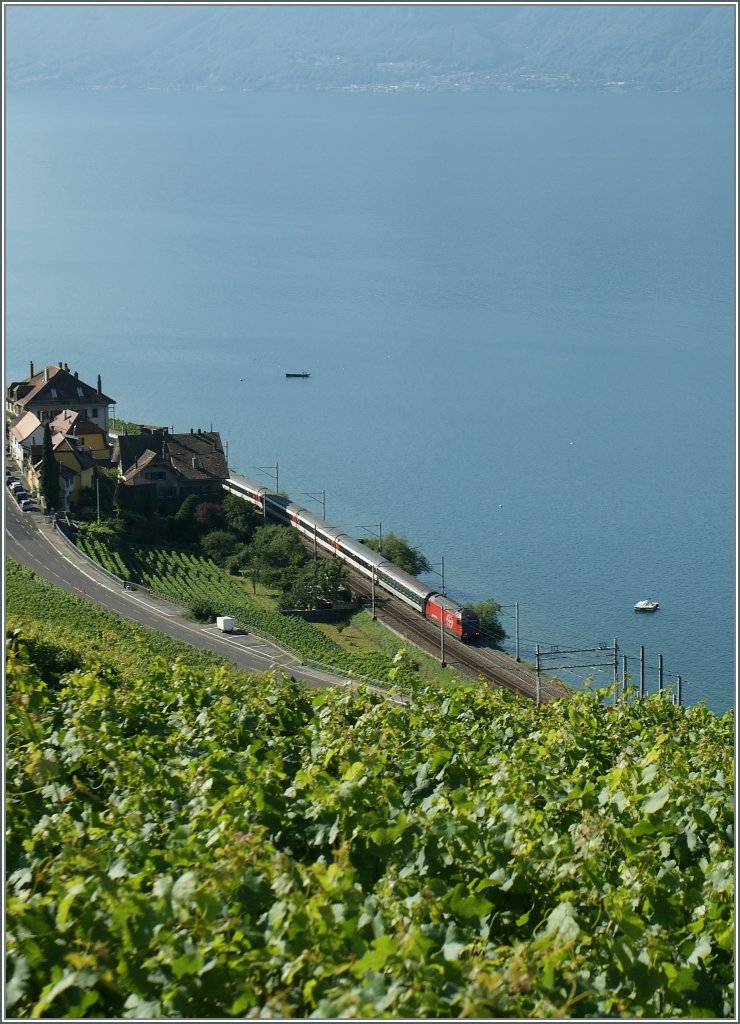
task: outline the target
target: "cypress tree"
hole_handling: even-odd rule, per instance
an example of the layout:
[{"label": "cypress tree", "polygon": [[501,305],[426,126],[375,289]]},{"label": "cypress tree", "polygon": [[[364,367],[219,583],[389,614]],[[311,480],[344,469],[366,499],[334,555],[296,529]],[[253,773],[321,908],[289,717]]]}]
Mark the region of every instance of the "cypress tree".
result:
[{"label": "cypress tree", "polygon": [[46,423],[44,429],[42,456],[42,462],[40,474],[40,485],[41,493],[45,501],[47,509],[57,509],[60,501],[59,474],[59,467],[53,452],[50,425]]}]

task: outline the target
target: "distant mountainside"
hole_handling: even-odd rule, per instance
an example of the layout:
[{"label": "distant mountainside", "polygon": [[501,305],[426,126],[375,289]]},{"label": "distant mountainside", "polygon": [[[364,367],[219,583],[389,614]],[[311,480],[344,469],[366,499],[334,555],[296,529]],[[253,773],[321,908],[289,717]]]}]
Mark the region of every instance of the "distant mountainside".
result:
[{"label": "distant mountainside", "polygon": [[5,84],[10,88],[61,86],[90,89],[187,88],[236,90],[353,89],[362,90],[435,90],[632,88],[658,90],[726,90],[735,85],[735,4],[588,6],[554,5],[371,5],[141,6],[6,6]]}]

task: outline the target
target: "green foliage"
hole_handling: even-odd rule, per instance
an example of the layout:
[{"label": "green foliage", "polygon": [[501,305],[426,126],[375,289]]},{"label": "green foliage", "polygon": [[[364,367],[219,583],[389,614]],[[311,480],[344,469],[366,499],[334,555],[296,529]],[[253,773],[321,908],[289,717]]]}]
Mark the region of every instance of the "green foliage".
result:
[{"label": "green foliage", "polygon": [[223,501],[223,510],[229,531],[244,542],[250,542],[255,530],[263,521],[254,508],[250,503],[232,494],[227,494]]},{"label": "green foliage", "polygon": [[40,473],[40,488],[41,494],[48,509],[58,509],[61,497],[59,479],[59,465],[56,460],[53,449],[50,426],[48,422],[44,426],[42,446],[42,463]]},{"label": "green foliage", "polygon": [[100,516],[111,516],[114,512],[115,500],[117,491],[118,475],[117,469],[100,465],[96,465],[95,470],[95,474],[97,486],[96,501],[96,508],[99,495]]},{"label": "green foliage", "polygon": [[200,501],[193,513],[193,521],[201,532],[205,533],[217,530],[223,530],[226,525],[226,519],[221,501]]},{"label": "green foliage", "polygon": [[505,692],[468,687],[443,697],[423,689],[412,704],[396,705],[365,690],[306,691],[280,676],[244,678],[153,658],[144,671],[111,682],[103,671],[86,667],[50,688],[16,644],[8,651],[6,735],[7,1011],[17,1017],[338,1018],[606,1018],[731,1017],[733,1010],[733,720],[657,698],[612,709],[594,692],[536,707]]},{"label": "green foliage", "polygon": [[[431,564],[419,549],[412,546],[403,535],[399,535],[389,532],[382,537],[382,555],[389,561],[413,575],[418,575],[429,572],[432,568]],[[379,550],[379,538],[368,538],[361,542],[375,551]]]},{"label": "green foliage", "polygon": [[206,623],[211,623],[215,621],[218,614],[217,610],[209,600],[204,598],[192,600],[188,607],[188,613],[189,617],[196,621]]},{"label": "green foliage", "polygon": [[149,520],[153,519],[157,510],[158,502],[156,488],[154,484],[150,485],[133,487],[127,486],[117,486],[115,493],[115,501],[119,508],[136,514]]},{"label": "green foliage", "polygon": [[204,554],[219,566],[224,566],[230,557],[234,555],[239,547],[239,543],[232,533],[224,530],[216,529],[204,535],[201,539],[200,544]]},{"label": "green foliage", "polygon": [[[218,614],[233,616],[240,625],[268,635],[306,660],[319,662],[370,679],[386,681],[391,678],[392,660],[384,654],[348,654],[318,629],[294,617],[285,617],[276,609],[267,608],[250,597],[243,586],[209,559],[188,552],[126,543],[113,552],[103,543],[82,533],[77,541],[82,551],[120,578],[142,584],[163,597],[187,607],[192,601],[207,600]],[[264,542],[265,557],[276,552],[286,563],[294,556],[299,562],[307,557],[294,532],[281,527],[262,527],[255,535],[255,540],[263,530],[268,532]],[[406,671],[392,677],[397,685],[409,685],[417,680]],[[286,569],[284,564],[275,577],[281,580]],[[287,546],[283,548],[281,542],[287,537]]]},{"label": "green foliage", "polygon": [[[171,663],[177,658],[195,668],[228,664],[226,660],[209,651],[199,650],[142,626],[137,626],[80,595],[73,595],[39,577],[29,569],[9,559],[6,563],[6,628],[11,632],[18,630],[22,644],[33,661],[45,673],[56,674],[90,663],[91,652],[95,652],[107,671],[136,675],[146,671],[155,657],[164,657]],[[119,575],[125,575],[125,569],[119,567]]]},{"label": "green foliage", "polygon": [[135,423],[116,417],[110,417],[109,423],[110,429],[119,433],[124,433],[130,435],[139,435],[143,433],[142,424]]},{"label": "green foliage", "polygon": [[126,529],[125,523],[119,519],[106,519],[108,520],[94,521],[82,524],[78,529],[78,539],[83,536],[88,541],[96,540],[105,545],[113,546],[119,543],[122,539]]},{"label": "green foliage", "polygon": [[500,645],[506,638],[507,634],[502,625],[499,618],[502,606],[491,598],[468,606],[477,616],[479,620],[483,639],[495,645]]},{"label": "green foliage", "polygon": [[307,563],[308,556],[296,531],[277,525],[259,526],[255,531],[249,550],[249,560],[251,568],[259,580],[269,586],[280,586],[287,571],[298,569]]},{"label": "green foliage", "polygon": [[174,517],[177,522],[192,522],[194,512],[200,501],[199,495],[189,494],[182,502]]},{"label": "green foliage", "polygon": [[340,560],[333,558],[311,560],[301,569],[296,572],[293,584],[285,592],[281,603],[284,608],[311,609],[321,604],[331,603],[337,600],[347,587],[347,573],[345,564]]}]

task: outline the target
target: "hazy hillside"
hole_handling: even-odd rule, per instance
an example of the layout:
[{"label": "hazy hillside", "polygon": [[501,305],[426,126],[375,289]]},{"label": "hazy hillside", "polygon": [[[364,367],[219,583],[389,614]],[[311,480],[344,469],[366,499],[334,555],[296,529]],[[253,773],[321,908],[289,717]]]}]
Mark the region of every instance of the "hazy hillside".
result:
[{"label": "hazy hillside", "polygon": [[61,6],[6,7],[6,85],[13,87],[71,86],[80,88],[343,89],[471,89],[572,88],[729,89],[734,83],[735,9],[725,5],[666,6],[640,5],[625,6],[317,6]]}]

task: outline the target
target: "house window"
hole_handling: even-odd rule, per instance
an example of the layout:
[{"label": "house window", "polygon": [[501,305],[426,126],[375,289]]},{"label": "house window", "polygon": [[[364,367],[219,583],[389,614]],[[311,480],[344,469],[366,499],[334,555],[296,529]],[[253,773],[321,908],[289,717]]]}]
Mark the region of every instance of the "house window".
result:
[{"label": "house window", "polygon": [[96,407],[92,409],[92,418],[97,418],[98,416],[98,408]]}]

